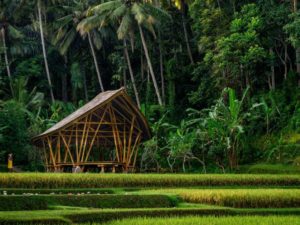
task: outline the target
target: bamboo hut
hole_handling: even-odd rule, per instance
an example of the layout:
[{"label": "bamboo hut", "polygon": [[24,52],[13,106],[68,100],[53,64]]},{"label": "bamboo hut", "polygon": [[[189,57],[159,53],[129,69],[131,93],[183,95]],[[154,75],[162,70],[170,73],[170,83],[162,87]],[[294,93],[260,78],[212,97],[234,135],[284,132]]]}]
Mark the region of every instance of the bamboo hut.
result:
[{"label": "bamboo hut", "polygon": [[140,143],[151,138],[150,130],[146,119],[127,94],[124,88],[118,90],[102,92],[89,102],[41,134],[32,139],[33,143],[41,150],[47,171],[66,171],[78,166],[83,170],[93,167],[94,169],[98,167],[101,172],[108,171],[114,172],[117,170],[126,172],[134,169],[136,164],[138,148]]}]

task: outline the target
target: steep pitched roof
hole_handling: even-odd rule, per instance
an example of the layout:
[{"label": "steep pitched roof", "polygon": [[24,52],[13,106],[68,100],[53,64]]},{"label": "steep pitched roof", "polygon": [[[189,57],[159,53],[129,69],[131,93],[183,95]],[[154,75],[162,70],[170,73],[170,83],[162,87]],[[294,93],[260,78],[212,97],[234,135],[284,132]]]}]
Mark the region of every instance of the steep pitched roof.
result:
[{"label": "steep pitched roof", "polygon": [[[34,142],[43,137],[53,134],[62,130],[70,125],[74,122],[80,119],[90,112],[96,109],[103,107],[108,103],[113,101],[116,97],[122,97],[130,107],[131,109],[136,115],[143,129],[143,140],[147,140],[151,138],[151,134],[149,126],[144,116],[140,110],[136,106],[127,94],[124,87],[117,90],[106,91],[99,94],[94,98],[83,106],[78,109],[65,118],[60,121],[50,128],[44,132],[36,136],[32,140]],[[123,109],[118,109],[121,110]]]}]

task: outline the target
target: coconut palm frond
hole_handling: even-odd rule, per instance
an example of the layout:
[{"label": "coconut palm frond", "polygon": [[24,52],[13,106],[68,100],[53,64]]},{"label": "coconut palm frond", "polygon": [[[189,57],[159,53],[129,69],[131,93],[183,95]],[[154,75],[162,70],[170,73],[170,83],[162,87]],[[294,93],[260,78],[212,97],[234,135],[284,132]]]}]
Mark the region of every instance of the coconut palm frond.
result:
[{"label": "coconut palm frond", "polygon": [[125,6],[127,5],[121,5],[121,6],[112,11],[111,16],[110,14],[110,18],[114,21],[116,21],[124,15],[125,15],[128,10],[129,9]]},{"label": "coconut palm frond", "polygon": [[133,22],[132,18],[129,14],[125,14],[127,15],[124,15],[121,21],[120,25],[117,30],[117,35],[120,40],[125,38],[128,33],[131,27]]},{"label": "coconut palm frond", "polygon": [[100,14],[100,15],[104,13],[110,12],[115,9],[121,6],[122,6],[122,4],[121,0],[114,0],[116,1],[111,1],[100,4],[88,10],[87,15],[90,16],[94,14]]},{"label": "coconut palm frond", "polygon": [[96,15],[91,16],[84,19],[77,25],[76,29],[82,34],[86,33],[93,29],[103,26],[105,19],[105,17],[104,16],[100,16],[96,14]]},{"label": "coconut palm frond", "polygon": [[15,39],[23,39],[24,37],[24,36],[20,30],[15,27],[11,25],[9,27],[8,25],[8,30],[10,37],[10,38]]},{"label": "coconut palm frond", "polygon": [[154,18],[156,22],[163,21],[171,21],[172,19],[171,15],[166,11],[161,9],[161,8],[153,6],[154,5],[148,4],[146,3],[141,6],[145,11],[146,12]]},{"label": "coconut palm frond", "polygon": [[131,10],[132,10],[132,12],[136,20],[139,24],[141,24],[146,20],[147,16],[147,15],[143,8],[141,4],[135,3],[134,3]]},{"label": "coconut palm frond", "polygon": [[95,44],[96,49],[98,49],[98,50],[102,48],[103,44],[102,38],[100,34],[94,30],[91,32],[91,35],[92,39],[94,46]]},{"label": "coconut palm frond", "polygon": [[62,41],[59,45],[60,49],[59,47],[59,52],[63,55],[65,54],[72,43],[75,39],[76,37],[76,33],[75,29],[70,29],[65,35],[63,40]]}]

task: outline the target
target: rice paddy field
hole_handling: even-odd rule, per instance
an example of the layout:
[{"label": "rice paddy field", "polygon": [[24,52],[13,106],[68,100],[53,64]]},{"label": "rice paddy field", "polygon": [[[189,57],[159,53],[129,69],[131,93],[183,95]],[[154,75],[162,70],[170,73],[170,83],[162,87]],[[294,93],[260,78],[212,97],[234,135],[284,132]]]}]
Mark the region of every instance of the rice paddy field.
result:
[{"label": "rice paddy field", "polygon": [[192,225],[197,224],[206,225],[300,225],[300,175],[228,174],[209,174],[205,175],[179,174],[82,174],[44,173],[0,173],[0,224],[73,224],[140,225],[175,225],[183,224]]}]

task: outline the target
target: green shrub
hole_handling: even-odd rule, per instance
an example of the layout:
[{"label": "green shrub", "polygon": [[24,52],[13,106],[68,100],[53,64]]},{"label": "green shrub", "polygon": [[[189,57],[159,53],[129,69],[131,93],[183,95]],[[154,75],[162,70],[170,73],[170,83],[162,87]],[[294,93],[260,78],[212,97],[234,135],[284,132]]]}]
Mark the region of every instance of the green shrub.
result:
[{"label": "green shrub", "polygon": [[0,188],[27,188],[31,189],[44,188],[50,189],[55,188],[101,188],[122,187],[126,188],[131,187],[180,187],[203,186],[262,186],[260,185],[269,186],[287,186],[300,185],[300,175],[264,175],[234,174],[207,174],[203,175],[193,174],[71,174],[37,173],[16,173],[12,174],[6,173],[0,173]]},{"label": "green shrub", "polygon": [[176,199],[167,196],[161,195],[44,195],[22,196],[8,196],[0,196],[0,211],[33,210],[40,210],[49,208],[49,206],[53,206],[57,205],[68,206],[89,207],[96,208],[154,208],[173,207],[177,205]]}]

